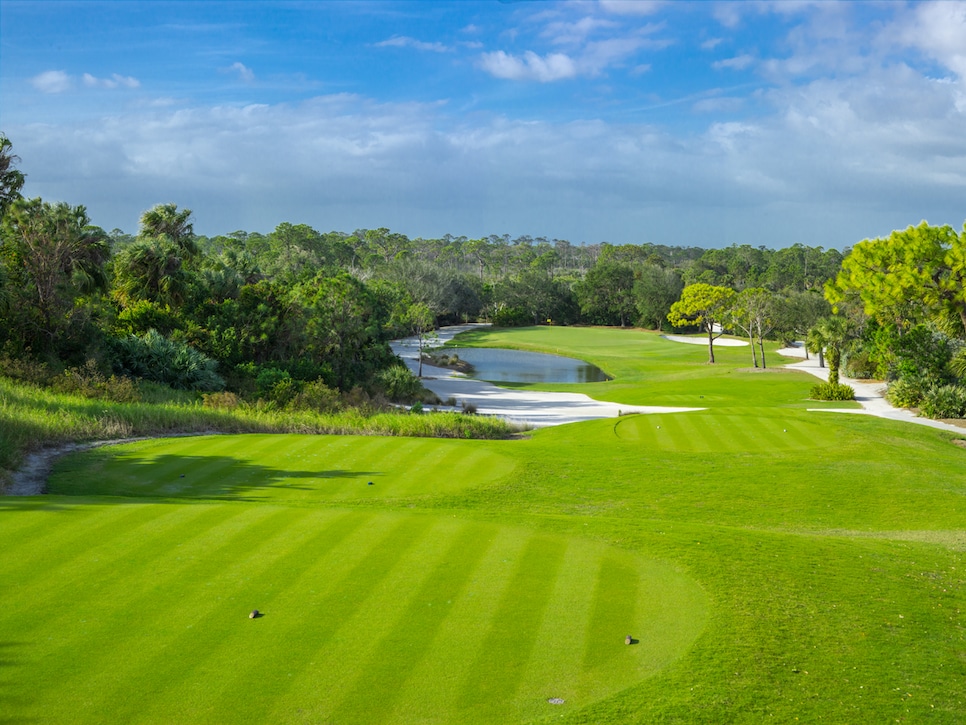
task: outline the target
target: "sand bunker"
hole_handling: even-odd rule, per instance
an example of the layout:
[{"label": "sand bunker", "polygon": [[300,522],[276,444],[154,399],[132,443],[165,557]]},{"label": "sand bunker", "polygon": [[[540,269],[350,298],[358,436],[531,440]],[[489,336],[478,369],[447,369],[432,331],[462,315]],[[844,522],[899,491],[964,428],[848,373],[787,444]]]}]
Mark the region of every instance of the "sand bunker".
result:
[{"label": "sand bunker", "polygon": [[[708,346],[707,336],[662,335],[662,338],[675,342]],[[729,347],[734,347],[747,346],[749,342],[731,338],[717,338],[714,342],[714,346]]]},{"label": "sand bunker", "polygon": [[[595,400],[584,394],[572,393],[559,393],[505,389],[483,381],[472,379],[461,373],[423,364],[423,385],[444,401],[453,399],[457,411],[471,406],[480,414],[498,416],[511,422],[532,427],[542,427],[602,418],[614,417],[629,413],[659,413],[696,411],[704,408],[649,406],[637,406]],[[402,358],[414,373],[418,367],[418,342],[414,337],[393,342],[393,351]],[[446,343],[461,332],[488,326],[472,324],[440,328],[436,344]]]}]

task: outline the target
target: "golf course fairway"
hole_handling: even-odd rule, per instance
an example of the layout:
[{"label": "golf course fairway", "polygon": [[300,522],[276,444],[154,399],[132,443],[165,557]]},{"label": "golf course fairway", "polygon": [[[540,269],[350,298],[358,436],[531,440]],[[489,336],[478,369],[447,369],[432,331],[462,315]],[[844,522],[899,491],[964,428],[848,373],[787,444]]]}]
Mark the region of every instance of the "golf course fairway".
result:
[{"label": "golf course fairway", "polygon": [[966,435],[858,415],[810,411],[813,378],[798,372],[748,370],[747,350],[723,347],[711,367],[706,350],[632,330],[540,328],[472,333],[467,342],[560,352],[595,363],[614,378],[606,383],[539,386],[632,404],[678,405],[705,410],[612,418],[545,428],[512,441],[456,440],[373,436],[219,435],[139,441],[76,452],[57,461],[45,496],[0,498],[0,723],[554,723],[964,722],[966,712]]}]

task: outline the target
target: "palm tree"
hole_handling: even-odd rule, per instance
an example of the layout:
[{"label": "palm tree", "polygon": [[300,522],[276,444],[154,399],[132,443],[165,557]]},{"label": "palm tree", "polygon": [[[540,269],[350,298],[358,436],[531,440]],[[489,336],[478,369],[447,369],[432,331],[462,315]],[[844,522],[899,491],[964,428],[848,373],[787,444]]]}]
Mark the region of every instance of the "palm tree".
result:
[{"label": "palm tree", "polygon": [[47,348],[69,327],[71,312],[76,296],[105,289],[107,285],[105,265],[110,256],[106,232],[90,224],[84,206],[72,207],[62,202],[52,204],[38,199],[18,200],[9,207],[3,219],[4,234],[8,258],[7,271],[12,277],[16,269],[17,283],[12,279],[8,281],[7,295],[18,294],[21,302],[36,313],[35,329],[41,333]]},{"label": "palm tree", "polygon": [[823,346],[829,365],[828,383],[833,384],[839,384],[839,371],[842,354],[853,331],[851,322],[848,318],[837,315],[832,315],[818,321],[809,332],[808,339],[814,351],[817,347],[820,354]]},{"label": "palm tree", "polygon": [[160,204],[143,213],[140,220],[139,236],[149,238],[167,239],[179,249],[184,257],[192,259],[199,251],[194,239],[193,224],[189,219],[192,213],[191,209],[183,209],[179,212],[175,203]]},{"label": "palm tree", "polygon": [[123,305],[128,306],[133,302],[144,300],[171,307],[177,306],[183,299],[187,288],[187,279],[183,269],[179,251],[174,245],[166,240],[152,239],[142,239],[127,247],[117,255],[115,262],[115,293]]},{"label": "palm tree", "polygon": [[22,198],[20,192],[24,184],[24,174],[14,167],[20,158],[11,152],[12,142],[4,135],[0,134],[0,219],[8,206],[18,199]]}]

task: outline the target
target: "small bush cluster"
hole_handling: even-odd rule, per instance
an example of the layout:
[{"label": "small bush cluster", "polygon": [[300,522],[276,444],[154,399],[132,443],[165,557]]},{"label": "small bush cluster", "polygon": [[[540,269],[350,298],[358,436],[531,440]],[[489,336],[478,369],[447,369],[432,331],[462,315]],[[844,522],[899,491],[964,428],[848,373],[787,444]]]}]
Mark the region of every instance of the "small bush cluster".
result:
[{"label": "small bush cluster", "polygon": [[919,404],[920,412],[922,416],[934,419],[961,418],[966,417],[966,388],[958,385],[949,384],[930,387],[925,393]]},{"label": "small bush cluster", "polygon": [[518,327],[533,325],[533,318],[524,310],[518,307],[502,307],[493,314],[492,323],[494,327]]},{"label": "small bush cluster", "polygon": [[206,393],[202,394],[203,407],[218,410],[233,410],[237,408],[240,402],[238,396],[231,392],[223,391],[222,392]]},{"label": "small bush cluster", "polygon": [[870,379],[876,377],[878,365],[870,358],[870,353],[864,350],[851,354],[848,358],[845,365],[845,374],[849,377],[860,379]]},{"label": "small bush cluster", "polygon": [[907,376],[894,381],[890,384],[885,398],[893,405],[902,408],[910,408],[918,406],[931,386],[930,381],[922,376]]},{"label": "small bush cluster", "polygon": [[394,365],[379,372],[376,378],[382,387],[388,399],[395,402],[411,402],[420,398],[423,391],[422,383],[410,371],[405,365]]},{"label": "small bush cluster", "polygon": [[813,386],[811,393],[811,399],[830,401],[841,401],[854,400],[855,396],[854,389],[850,386],[843,384],[826,382]]},{"label": "small bush cluster", "polygon": [[100,372],[95,362],[91,360],[81,367],[70,368],[50,380],[49,387],[56,392],[77,394],[87,398],[96,398],[109,400],[117,402],[137,402],[141,400],[140,392],[137,384],[131,378],[113,375],[106,377]]},{"label": "small bush cluster", "polygon": [[216,372],[217,363],[202,353],[185,344],[170,340],[153,329],[141,336],[131,335],[115,340],[113,346],[115,369],[121,373],[165,384],[176,389],[206,391],[216,391],[224,388],[225,382]]},{"label": "small bush cluster", "polygon": [[16,380],[35,385],[48,385],[53,376],[52,372],[46,364],[27,356],[13,354],[9,350],[5,350],[0,356],[0,375]]}]

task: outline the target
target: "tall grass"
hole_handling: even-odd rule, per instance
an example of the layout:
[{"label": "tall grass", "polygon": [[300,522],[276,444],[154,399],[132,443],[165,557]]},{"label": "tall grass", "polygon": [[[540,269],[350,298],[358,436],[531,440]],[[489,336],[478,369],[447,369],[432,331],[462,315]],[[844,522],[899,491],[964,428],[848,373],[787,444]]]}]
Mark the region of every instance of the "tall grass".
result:
[{"label": "tall grass", "polygon": [[229,410],[206,407],[199,401],[149,403],[141,402],[122,403],[57,392],[0,377],[0,469],[13,469],[18,466],[24,454],[40,447],[76,442],[207,431],[230,433],[263,432],[325,434],[347,434],[488,439],[509,437],[517,430],[502,420],[451,413],[410,414],[404,411],[367,414],[355,409],[331,413],[280,410],[241,405]]}]

